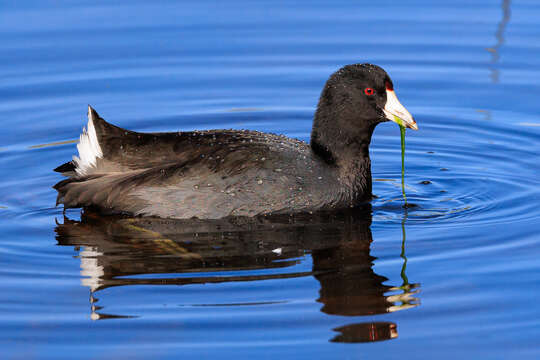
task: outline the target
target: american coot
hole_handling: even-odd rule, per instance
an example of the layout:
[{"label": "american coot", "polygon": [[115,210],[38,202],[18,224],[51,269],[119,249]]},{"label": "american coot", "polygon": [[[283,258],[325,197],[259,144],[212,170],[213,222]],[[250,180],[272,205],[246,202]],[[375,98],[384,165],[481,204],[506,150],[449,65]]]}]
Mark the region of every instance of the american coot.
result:
[{"label": "american coot", "polygon": [[315,113],[310,144],[283,136],[246,130],[218,130],[168,133],[139,133],[119,128],[103,120],[93,108],[89,107],[87,130],[83,130],[77,147],[79,156],[55,169],[70,178],[55,184],[58,195],[57,202],[69,207],[94,207],[105,213],[121,213],[172,218],[216,218],[304,212],[352,207],[371,200],[372,181],[370,168],[369,145],[374,128],[379,122],[401,120],[405,126],[416,130],[417,126],[411,115],[399,102],[393,90],[392,81],[382,68],[371,64],[356,64],[345,66],[330,76],[324,87]]}]

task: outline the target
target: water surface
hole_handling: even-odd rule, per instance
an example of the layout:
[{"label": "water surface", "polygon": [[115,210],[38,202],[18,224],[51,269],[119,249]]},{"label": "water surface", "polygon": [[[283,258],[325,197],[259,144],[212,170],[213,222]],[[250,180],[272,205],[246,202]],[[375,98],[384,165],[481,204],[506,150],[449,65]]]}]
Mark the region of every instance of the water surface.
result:
[{"label": "water surface", "polygon": [[[540,216],[538,175],[540,171],[540,42],[540,5],[535,1],[410,1],[402,2],[231,2],[201,1],[194,3],[132,1],[124,4],[84,1],[47,1],[3,2],[0,17],[0,169],[0,256],[3,265],[0,271],[0,340],[4,359],[141,358],[393,358],[411,356],[419,359],[538,358],[540,275]],[[51,186],[62,178],[51,170],[72,157],[89,103],[108,121],[136,131],[169,131],[221,128],[246,128],[285,134],[307,141],[319,93],[327,77],[343,64],[369,61],[383,66],[392,76],[398,97],[418,121],[420,132],[407,132],[406,179],[408,201],[418,206],[405,210],[401,196],[399,127],[389,123],[380,125],[374,133],[371,152],[375,199],[369,207],[339,214],[249,221],[183,222],[140,219],[104,218],[92,213],[55,207],[56,194]]]}]

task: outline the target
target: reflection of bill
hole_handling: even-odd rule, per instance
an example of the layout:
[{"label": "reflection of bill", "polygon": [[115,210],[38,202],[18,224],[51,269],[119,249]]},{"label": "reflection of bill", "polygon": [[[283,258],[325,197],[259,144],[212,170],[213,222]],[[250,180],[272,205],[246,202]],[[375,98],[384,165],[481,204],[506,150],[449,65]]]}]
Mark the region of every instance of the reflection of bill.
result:
[{"label": "reflection of bill", "polygon": [[374,322],[372,323],[363,323],[348,325],[333,329],[335,331],[340,333],[330,340],[333,342],[352,343],[365,342],[372,342],[392,339],[398,336],[396,323],[387,322]]},{"label": "reflection of bill", "polygon": [[[92,320],[124,316],[105,314],[97,304],[96,292],[109,287],[147,284],[152,285],[180,285],[254,281],[313,276],[319,281],[321,287],[317,301],[323,304],[321,311],[330,315],[361,316],[387,313],[417,305],[417,300],[413,297],[417,284],[397,287],[382,284],[388,279],[374,273],[372,269],[374,258],[370,254],[371,233],[370,228],[370,214],[369,209],[331,215],[327,214],[267,217],[262,219],[194,220],[170,220],[147,218],[102,217],[87,211],[79,222],[66,219],[55,228],[59,245],[76,246],[81,260],[81,284],[91,289]],[[396,324],[376,322],[346,325],[336,329],[340,334],[331,341],[375,341],[397,337]],[[306,253],[311,253],[313,264],[312,271],[292,272],[285,269],[297,264]],[[249,271],[273,268],[278,271],[262,274]],[[227,271],[235,271],[235,275],[228,275]],[[245,271],[245,275],[237,275],[239,271]]]}]

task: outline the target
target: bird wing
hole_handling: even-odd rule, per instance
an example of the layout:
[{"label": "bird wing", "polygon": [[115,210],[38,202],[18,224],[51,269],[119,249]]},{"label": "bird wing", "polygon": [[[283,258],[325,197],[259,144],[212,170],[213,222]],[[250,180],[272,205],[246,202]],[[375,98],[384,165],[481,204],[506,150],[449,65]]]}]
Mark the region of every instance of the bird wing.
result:
[{"label": "bird wing", "polygon": [[[61,203],[68,207],[97,207],[104,212],[123,212],[138,215],[148,215],[177,218],[218,218],[230,215],[249,216],[267,212],[276,212],[291,206],[290,201],[302,201],[302,196],[294,193],[302,190],[304,181],[296,166],[299,150],[309,154],[307,144],[275,135],[249,131],[226,130],[165,133],[139,133],[123,129],[108,123],[89,106],[88,125],[83,132],[77,146],[79,154],[72,161],[55,169],[70,177],[54,186],[58,193],[57,204]],[[304,198],[305,204],[312,200]]]}]

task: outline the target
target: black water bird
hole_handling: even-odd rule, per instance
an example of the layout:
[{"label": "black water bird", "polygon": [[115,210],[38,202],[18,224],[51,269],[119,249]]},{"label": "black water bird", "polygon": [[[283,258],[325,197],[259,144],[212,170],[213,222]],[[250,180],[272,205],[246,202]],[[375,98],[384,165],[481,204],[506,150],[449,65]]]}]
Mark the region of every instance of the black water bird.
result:
[{"label": "black water bird", "polygon": [[66,208],[81,207],[95,208],[104,213],[121,213],[169,218],[190,218],[213,219],[231,216],[248,216],[319,211],[353,207],[371,200],[372,185],[369,152],[369,146],[374,128],[378,123],[390,120],[416,130],[417,126],[411,115],[399,102],[394,92],[391,79],[381,67],[369,64],[346,65],[330,76],[322,91],[314,118],[310,144],[280,135],[244,130],[217,130],[167,133],[139,133],[123,129],[106,122],[89,105],[87,130],[83,130],[78,146],[79,156],[55,169],[70,178],[55,184],[58,195],[57,203],[63,203]]}]

